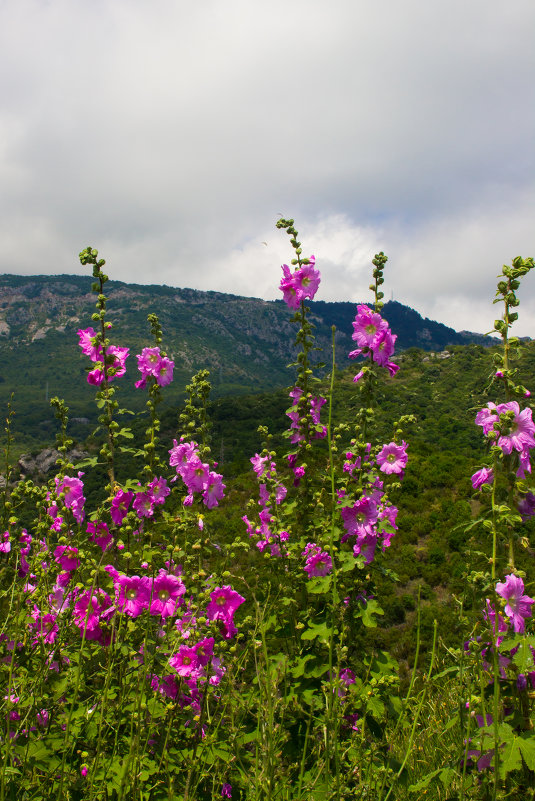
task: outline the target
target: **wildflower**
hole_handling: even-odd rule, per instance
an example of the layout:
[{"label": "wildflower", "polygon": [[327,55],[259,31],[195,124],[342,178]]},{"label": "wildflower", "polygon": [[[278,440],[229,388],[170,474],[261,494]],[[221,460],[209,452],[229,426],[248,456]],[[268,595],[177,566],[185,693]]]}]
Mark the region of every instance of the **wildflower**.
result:
[{"label": "wildflower", "polygon": [[152,599],[150,609],[150,613],[154,615],[159,614],[164,618],[174,615],[177,609],[182,603],[181,597],[186,593],[186,587],[180,578],[161,569],[153,583]]},{"label": "wildflower", "polygon": [[519,633],[523,633],[525,629],[525,618],[531,617],[531,606],[535,601],[528,596],[524,595],[524,584],[521,578],[513,574],[509,574],[504,583],[497,582],[496,589],[497,594],[506,600],[505,611],[506,615],[512,620],[515,632]]},{"label": "wildflower", "polygon": [[494,480],[494,476],[493,469],[484,467],[477,471],[471,477],[473,489],[476,490],[480,489],[482,485],[488,484],[492,484]]},{"label": "wildflower", "polygon": [[283,277],[281,280],[279,287],[283,294],[283,300],[290,309],[297,310],[304,299],[313,299],[319,286],[321,278],[320,273],[315,267],[315,257],[311,256],[308,264],[303,265],[292,272],[287,264],[282,265]]},{"label": "wildflower", "polygon": [[151,580],[147,577],[132,576],[120,575],[115,585],[116,597],[116,603],[118,610],[128,615],[133,618],[139,616],[149,605],[151,593]]},{"label": "wildflower", "polygon": [[222,787],[221,792],[221,796],[225,798],[231,798],[232,796],[232,787],[229,783],[225,783]]},{"label": "wildflower", "polygon": [[201,667],[197,653],[195,649],[186,645],[181,645],[177,653],[170,657],[169,664],[175,669],[179,676],[184,677],[198,677],[201,672]]},{"label": "wildflower", "polygon": [[408,457],[406,452],[407,444],[403,441],[401,445],[397,445],[395,442],[391,442],[383,447],[377,456],[377,461],[380,470],[388,475],[393,474],[402,474],[407,463]]},{"label": "wildflower", "polygon": [[235,613],[237,609],[246,599],[242,596],[227,585],[227,586],[215,588],[210,595],[210,601],[206,610],[206,617],[210,620],[228,622],[232,622]]},{"label": "wildflower", "polygon": [[309,578],[329,575],[332,570],[332,559],[329,553],[322,551],[319,545],[312,543],[308,543],[301,555],[306,557],[304,569]]},{"label": "wildflower", "polygon": [[115,525],[121,526],[128,512],[128,510],[134,496],[134,493],[129,491],[118,490],[115,495],[111,503],[110,515]]},{"label": "wildflower", "polygon": [[519,502],[517,508],[521,515],[523,522],[525,522],[532,517],[535,516],[535,495],[531,492],[528,491],[524,497]]},{"label": "wildflower", "polygon": [[109,531],[108,527],[106,523],[98,521],[94,523],[90,521],[87,525],[87,532],[89,535],[89,539],[97,544],[104,552],[112,544],[113,538]]}]

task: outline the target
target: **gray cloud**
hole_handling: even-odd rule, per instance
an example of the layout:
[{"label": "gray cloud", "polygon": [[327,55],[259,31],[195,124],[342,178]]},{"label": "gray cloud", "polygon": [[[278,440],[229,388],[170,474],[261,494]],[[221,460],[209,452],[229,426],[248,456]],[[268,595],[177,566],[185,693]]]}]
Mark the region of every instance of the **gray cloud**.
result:
[{"label": "gray cloud", "polygon": [[[3,0],[0,4],[0,248],[3,272],[32,273],[80,272],[76,253],[89,243],[100,248],[114,277],[142,283],[163,283],[275,298],[281,263],[292,258],[283,234],[273,229],[279,213],[295,217],[306,251],[315,253],[324,275],[322,298],[365,300],[370,258],[381,249],[389,254],[387,291],[427,315],[460,328],[487,330],[493,321],[494,276],[514,255],[533,255],[533,135],[535,131],[533,94],[535,10],[530,0],[505,3],[409,0],[403,4],[360,0],[273,0],[269,4],[245,0],[201,0],[196,4],[170,0],[102,0],[89,4],[80,0]],[[535,335],[535,291],[527,279],[519,333]]]}]

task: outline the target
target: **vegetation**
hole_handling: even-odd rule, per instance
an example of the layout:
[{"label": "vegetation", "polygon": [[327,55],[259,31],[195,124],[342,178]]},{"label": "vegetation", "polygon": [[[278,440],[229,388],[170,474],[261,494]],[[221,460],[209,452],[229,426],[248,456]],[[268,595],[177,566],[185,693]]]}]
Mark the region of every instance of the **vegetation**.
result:
[{"label": "vegetation", "polygon": [[409,348],[393,363],[394,340],[381,293],[387,259],[382,253],[373,258],[373,308],[359,304],[353,321],[356,369],[335,369],[336,352],[326,369],[317,364],[313,301],[320,279],[313,257],[305,258],[292,220],[279,220],[296,255],[280,281],[285,303],[293,312],[297,352],[293,390],[209,402],[208,374],[202,369],[190,381],[180,413],[163,407],[176,369],[159,319],[150,313],[151,346],[139,343],[136,415],[123,406],[127,350],[116,343],[103,259],[90,247],[79,255],[92,269],[97,311],[79,336],[97,409],[97,429],[85,443],[90,456],[78,465],[69,461],[74,432],[64,400],[52,398],[59,456],[55,475],[45,486],[28,480],[13,483],[13,414],[7,416],[0,563],[1,800],[52,799],[159,801],[177,799],[296,799],[530,798],[535,770],[533,715],[532,555],[534,502],[529,471],[535,431],[527,398],[535,351],[510,337],[520,280],[534,265],[519,258],[503,270],[496,294],[505,311],[494,327],[503,343],[490,352],[479,345],[455,346],[439,356]]}]

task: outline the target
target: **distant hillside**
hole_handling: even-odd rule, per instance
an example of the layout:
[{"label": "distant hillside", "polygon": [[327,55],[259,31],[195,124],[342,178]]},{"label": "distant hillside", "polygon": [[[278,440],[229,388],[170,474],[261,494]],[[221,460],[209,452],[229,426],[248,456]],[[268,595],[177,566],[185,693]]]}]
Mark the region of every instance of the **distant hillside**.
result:
[{"label": "distant hillside", "polygon": [[[112,339],[118,345],[130,347],[132,356],[151,343],[148,335],[147,314],[157,312],[163,329],[165,346],[175,363],[175,381],[166,391],[167,403],[177,404],[192,374],[202,368],[210,369],[215,396],[264,391],[290,384],[292,375],[285,366],[293,359],[295,330],[285,304],[219,293],[152,285],[146,286],[110,281],[107,285],[109,318],[114,324]],[[90,327],[95,300],[89,276],[26,276],[0,275],[0,402],[4,408],[11,394],[15,392],[16,428],[27,441],[50,442],[56,427],[48,402],[55,394],[64,398],[71,409],[71,418],[78,418],[76,436],[84,436],[94,416],[93,390],[85,381],[87,361],[78,348],[77,329]],[[397,337],[397,350],[415,347],[438,352],[450,345],[473,343],[492,344],[492,339],[476,334],[458,333],[444,325],[421,317],[417,312],[397,302],[385,304],[384,313]],[[353,347],[351,323],[356,313],[355,303],[314,301],[311,305],[318,346],[326,348],[326,361],[330,360],[331,326],[336,325],[337,361],[340,367],[348,365],[347,354]],[[137,378],[136,361],[131,358],[127,374],[120,382],[122,404],[136,410],[143,408],[145,396],[133,386]]]}]

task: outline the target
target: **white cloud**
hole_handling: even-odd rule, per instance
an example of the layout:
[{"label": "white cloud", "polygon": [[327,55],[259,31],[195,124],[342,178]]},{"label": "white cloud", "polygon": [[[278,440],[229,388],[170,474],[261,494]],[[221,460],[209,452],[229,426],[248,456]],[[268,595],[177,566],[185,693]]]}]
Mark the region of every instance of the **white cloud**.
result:
[{"label": "white cloud", "polygon": [[[388,4],[367,0],[271,0],[202,0],[198,2],[131,0],[4,0],[0,5],[0,208],[0,268],[5,272],[78,272],[76,254],[89,243],[101,249],[115,278],[275,297],[281,263],[291,258],[284,236],[272,228],[279,213],[295,217],[305,248],[324,263],[324,298],[357,300],[367,294],[369,260],[378,249],[388,251],[387,293],[455,327],[486,329],[484,306],[493,294],[493,276],[512,255],[533,253],[533,137],[535,125],[532,97],[534,8],[530,0],[490,4],[481,0],[428,3],[418,0]],[[525,325],[535,332],[533,309],[526,304]]]}]

